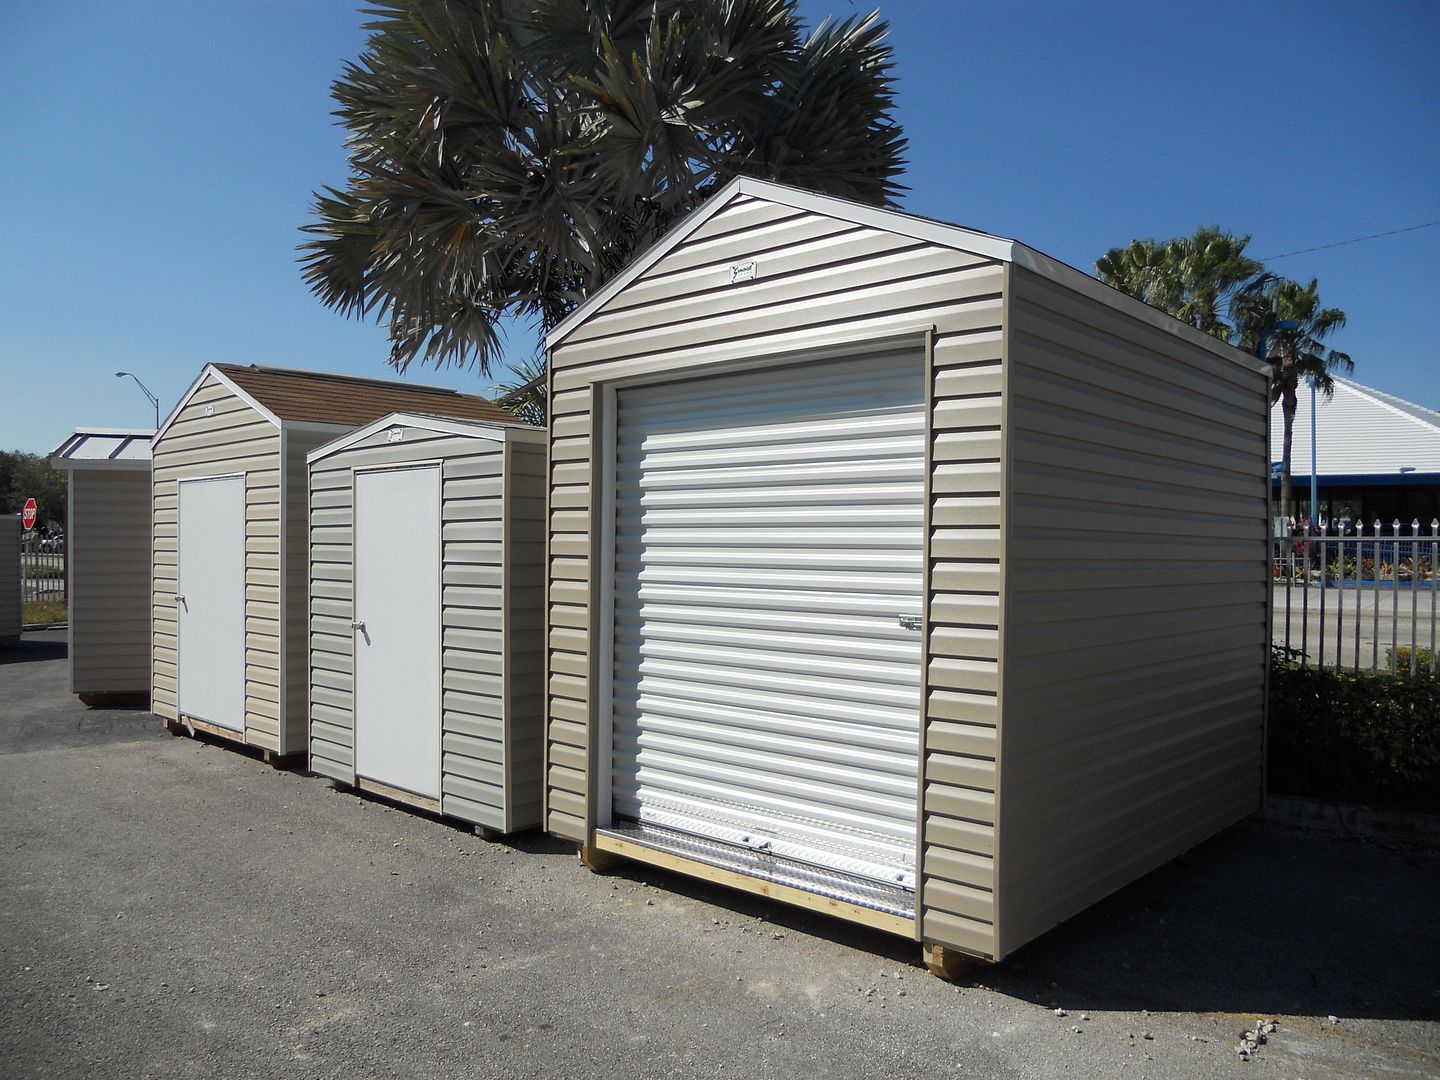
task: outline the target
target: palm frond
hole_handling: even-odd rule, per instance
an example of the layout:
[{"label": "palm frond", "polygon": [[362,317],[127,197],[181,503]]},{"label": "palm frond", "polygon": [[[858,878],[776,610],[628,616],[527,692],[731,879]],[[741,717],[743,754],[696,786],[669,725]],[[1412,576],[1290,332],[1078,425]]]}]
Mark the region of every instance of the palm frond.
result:
[{"label": "palm frond", "polygon": [[483,374],[501,358],[500,324],[521,315],[550,328],[727,178],[752,174],[883,205],[896,200],[905,141],[893,117],[892,61],[884,23],[875,12],[805,32],[794,0],[376,0],[367,12],[368,43],[333,86],[337,120],[345,128],[350,177],[344,188],[317,192],[299,251],[303,278],[321,302],[353,318],[377,317],[388,329],[392,363],[475,364]]}]

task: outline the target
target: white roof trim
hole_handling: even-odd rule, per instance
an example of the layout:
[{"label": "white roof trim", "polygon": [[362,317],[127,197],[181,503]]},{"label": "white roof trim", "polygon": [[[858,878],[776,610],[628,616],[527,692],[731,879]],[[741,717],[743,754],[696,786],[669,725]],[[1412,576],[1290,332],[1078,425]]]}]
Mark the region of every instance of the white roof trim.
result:
[{"label": "white roof trim", "polygon": [[381,417],[309,452],[305,458],[308,464],[335,454],[386,429],[396,427],[411,427],[445,434],[503,442],[513,434],[541,430],[521,423],[511,424],[493,421],[449,419],[406,412],[393,412]]},{"label": "white roof trim", "polygon": [[242,389],[232,380],[217,369],[214,364],[206,364],[200,373],[167,416],[155,434],[156,441],[162,438],[203,383],[207,375],[212,375],[233,394],[242,400],[266,420],[278,429],[283,425],[281,419]]},{"label": "white roof trim", "polygon": [[1248,369],[1268,375],[1270,365],[1124,293],[1075,268],[1013,240],[895,210],[884,209],[753,178],[737,177],[720,189],[551,330],[546,339],[546,348],[553,349],[608,301],[684,241],[712,217],[740,196],[748,196],[1001,261],[1018,265],[1160,329],[1170,332]]},{"label": "white roof trim", "polygon": [[125,436],[151,438],[155,436],[156,430],[152,428],[137,429],[131,428],[87,427],[75,430],[65,441],[80,436]]}]

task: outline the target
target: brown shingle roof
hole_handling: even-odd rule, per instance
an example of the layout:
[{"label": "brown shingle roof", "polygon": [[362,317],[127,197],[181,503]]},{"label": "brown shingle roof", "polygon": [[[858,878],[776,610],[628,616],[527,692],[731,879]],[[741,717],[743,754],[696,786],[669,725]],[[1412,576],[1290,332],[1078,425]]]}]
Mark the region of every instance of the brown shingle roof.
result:
[{"label": "brown shingle roof", "polygon": [[215,368],[280,419],[358,426],[399,410],[447,418],[516,423],[518,418],[481,396],[463,394],[447,388],[414,386],[392,381],[256,365],[213,364]]}]

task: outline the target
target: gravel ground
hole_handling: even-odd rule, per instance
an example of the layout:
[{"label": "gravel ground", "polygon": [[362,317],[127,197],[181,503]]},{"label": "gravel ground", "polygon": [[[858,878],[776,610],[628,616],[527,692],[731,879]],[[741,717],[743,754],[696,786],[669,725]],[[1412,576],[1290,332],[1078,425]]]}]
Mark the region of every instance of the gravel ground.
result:
[{"label": "gravel ground", "polygon": [[[274,771],[242,752],[167,734],[148,712],[86,709],[66,693],[62,633],[31,634],[0,658],[0,1074],[6,1077],[429,1077],[636,1076],[1322,1077],[1440,1076],[1440,855],[1252,823],[1232,829],[960,986],[946,985],[919,968],[914,945],[642,867],[603,877],[583,870],[569,847],[536,835],[494,845],[438,820],[333,790],[314,776]],[[1235,1053],[1240,1033],[1263,1016],[1279,1026],[1248,1063]]]}]

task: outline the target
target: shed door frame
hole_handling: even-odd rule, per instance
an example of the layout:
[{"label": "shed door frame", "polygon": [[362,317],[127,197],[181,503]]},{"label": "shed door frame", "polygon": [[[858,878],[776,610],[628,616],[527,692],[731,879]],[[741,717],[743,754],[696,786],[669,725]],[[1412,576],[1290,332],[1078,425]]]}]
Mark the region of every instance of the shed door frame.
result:
[{"label": "shed door frame", "polygon": [[247,692],[245,671],[248,636],[245,624],[247,616],[246,577],[248,558],[248,473],[236,472],[181,477],[176,480],[176,631],[175,700],[177,719],[184,716],[183,699],[184,658],[179,621],[180,617],[179,604],[184,553],[183,518],[181,507],[184,485],[239,480],[241,484],[241,551],[239,584],[240,602],[240,694],[238,727],[207,717],[195,718],[234,732],[243,740],[246,732]]},{"label": "shed door frame", "polygon": [[[439,458],[351,469],[351,508],[352,624],[360,615],[358,562],[355,552],[358,529],[358,483],[362,475],[434,469],[438,480],[436,513],[437,571],[434,583],[438,605],[436,624],[436,662],[435,679],[439,694],[435,719],[440,738],[436,765],[437,790],[433,797],[443,805],[444,755],[443,743],[444,733],[443,683],[444,679],[444,527],[443,512],[445,485],[444,460]],[[353,751],[352,756],[352,773],[355,780],[367,779],[359,771],[358,667],[360,653],[353,643],[356,630],[352,628],[352,682],[351,706]],[[387,782],[378,778],[371,778],[382,784]]]},{"label": "shed door frame", "polygon": [[592,431],[591,486],[598,503],[598,528],[592,525],[590,591],[592,610],[591,628],[601,629],[589,652],[591,730],[595,733],[587,757],[589,772],[588,837],[613,825],[614,655],[616,512],[617,393],[627,389],[741,373],[746,371],[842,360],[877,351],[892,352],[914,349],[920,354],[924,379],[923,404],[924,413],[923,582],[921,594],[921,651],[917,749],[914,937],[923,938],[925,821],[924,803],[931,593],[930,575],[931,487],[933,472],[933,435],[934,323],[926,323],[841,343],[773,348],[763,356],[745,355],[674,369],[589,383]]}]

